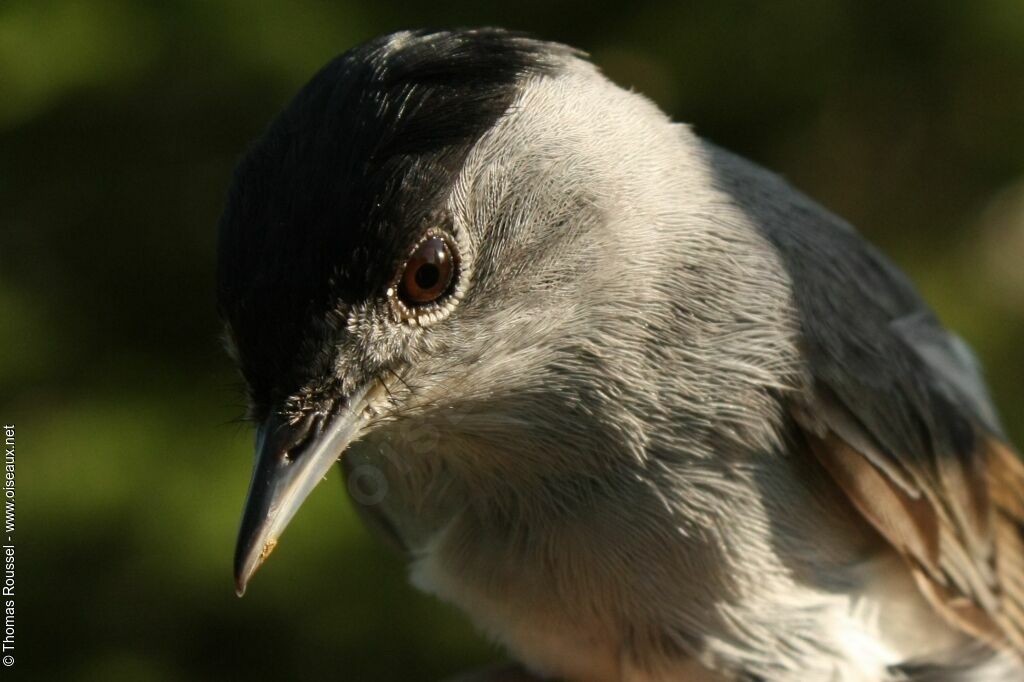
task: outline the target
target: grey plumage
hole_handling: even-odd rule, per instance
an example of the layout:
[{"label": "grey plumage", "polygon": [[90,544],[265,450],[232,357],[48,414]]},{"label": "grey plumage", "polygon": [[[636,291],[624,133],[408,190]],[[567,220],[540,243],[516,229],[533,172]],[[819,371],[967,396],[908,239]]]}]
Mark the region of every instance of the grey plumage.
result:
[{"label": "grey plumage", "polygon": [[[696,137],[641,96],[618,88],[574,52],[497,32],[398,34],[378,43],[381,73],[402,51],[426,55],[430,76],[405,89],[430,88],[440,67],[428,57],[453,41],[459,46],[510,44],[542,55],[543,69],[518,65],[503,112],[458,155],[445,191],[424,196],[418,224],[384,229],[390,238],[359,243],[385,271],[366,274],[381,284],[358,296],[328,293],[295,324],[306,351],[274,360],[283,378],[268,411],[283,423],[316,422],[297,442],[327,438],[341,404],[355,436],[341,459],[357,509],[408,553],[413,583],[453,602],[536,673],[578,680],[758,679],[771,680],[1021,679],[1022,577],[1020,527],[1023,486],[973,358],[963,342],[946,332],[900,273],[846,225],[772,175]],[[425,229],[448,234],[460,263],[447,297],[407,320],[395,305],[396,273]],[[259,467],[238,555],[241,586],[276,541],[285,520],[262,526],[281,504],[266,500]],[[259,331],[260,297],[220,299],[240,362],[271,356]],[[230,203],[223,228],[258,252],[262,232],[234,221]],[[221,291],[243,291],[244,268],[232,266]],[[287,175],[286,154],[266,161]],[[412,152],[396,161],[397,187]],[[233,197],[245,196],[247,178],[240,174]],[[309,239],[298,225],[282,239]],[[231,241],[222,241],[221,260],[231,259]],[[354,404],[350,397],[366,385],[368,397]],[[302,445],[286,460],[303,465]],[[297,125],[296,138],[316,133]]]}]

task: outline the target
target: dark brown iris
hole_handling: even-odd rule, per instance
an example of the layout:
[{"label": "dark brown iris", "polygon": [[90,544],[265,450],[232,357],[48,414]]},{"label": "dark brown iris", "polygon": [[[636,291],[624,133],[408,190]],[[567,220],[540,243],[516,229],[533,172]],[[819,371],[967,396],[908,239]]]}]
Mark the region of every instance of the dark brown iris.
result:
[{"label": "dark brown iris", "polygon": [[442,237],[431,237],[423,242],[407,261],[399,285],[399,295],[403,302],[411,306],[423,305],[435,301],[448,291],[454,272],[454,264],[451,249]]}]

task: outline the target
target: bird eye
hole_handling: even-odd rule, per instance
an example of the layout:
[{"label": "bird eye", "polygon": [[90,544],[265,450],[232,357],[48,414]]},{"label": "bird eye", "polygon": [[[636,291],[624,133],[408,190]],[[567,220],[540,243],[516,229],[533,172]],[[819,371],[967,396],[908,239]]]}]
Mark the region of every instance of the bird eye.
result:
[{"label": "bird eye", "polygon": [[399,296],[406,305],[417,306],[434,302],[447,292],[452,282],[455,266],[452,250],[444,238],[436,236],[427,239],[420,244],[407,261],[398,288]]}]

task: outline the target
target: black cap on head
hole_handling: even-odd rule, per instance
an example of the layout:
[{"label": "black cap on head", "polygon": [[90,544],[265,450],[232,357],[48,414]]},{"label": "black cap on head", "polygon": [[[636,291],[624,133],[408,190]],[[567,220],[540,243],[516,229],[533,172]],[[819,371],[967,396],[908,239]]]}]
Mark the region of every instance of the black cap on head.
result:
[{"label": "black cap on head", "polygon": [[230,326],[255,406],[264,409],[305,382],[303,349],[312,332],[309,324],[338,302],[355,303],[384,289],[398,258],[439,210],[469,150],[511,105],[521,77],[550,69],[555,46],[496,29],[447,32],[401,32],[370,41],[337,57],[316,74],[252,146],[237,167],[220,226],[218,253],[218,308]]}]

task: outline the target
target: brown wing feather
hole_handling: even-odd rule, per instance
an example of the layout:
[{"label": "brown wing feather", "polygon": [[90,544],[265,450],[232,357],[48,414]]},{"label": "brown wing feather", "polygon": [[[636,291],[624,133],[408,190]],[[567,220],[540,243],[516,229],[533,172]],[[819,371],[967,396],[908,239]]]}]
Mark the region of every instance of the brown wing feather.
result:
[{"label": "brown wing feather", "polygon": [[807,430],[811,450],[847,494],[856,508],[906,559],[923,594],[944,618],[961,630],[995,645],[1007,645],[1024,653],[1024,466],[1011,447],[978,427],[974,452],[968,457],[937,457],[934,470],[913,470],[906,465],[910,458],[902,459],[898,478],[875,463],[879,455],[871,450],[871,437],[863,432],[852,438],[847,419],[842,428],[845,438],[829,427]]},{"label": "brown wing feather", "polygon": [[1002,592],[1001,604],[1005,613],[1001,619],[1012,640],[1021,648],[1024,641],[1024,464],[1017,453],[1004,443],[994,439],[989,439],[985,441],[988,449],[988,477],[989,491],[994,511],[994,542],[997,575]]}]

